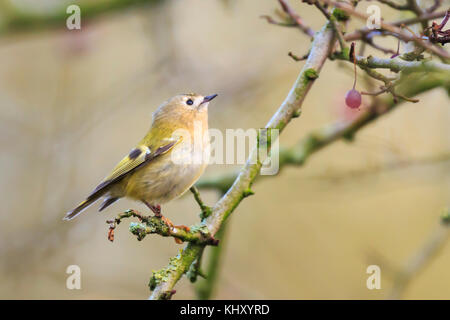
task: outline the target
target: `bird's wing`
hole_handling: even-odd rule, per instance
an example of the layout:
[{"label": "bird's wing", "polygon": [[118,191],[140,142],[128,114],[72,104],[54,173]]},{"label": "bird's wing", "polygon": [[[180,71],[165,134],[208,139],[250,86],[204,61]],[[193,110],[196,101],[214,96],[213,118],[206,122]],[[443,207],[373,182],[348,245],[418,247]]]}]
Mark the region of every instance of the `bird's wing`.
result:
[{"label": "bird's wing", "polygon": [[166,139],[165,143],[161,144],[161,146],[153,148],[153,151],[151,147],[144,145],[140,145],[131,151],[128,155],[123,158],[113,170],[111,174],[102,181],[88,197],[87,200],[98,197],[98,195],[104,192],[109,186],[125,177],[127,175],[133,172],[142,166],[148,163],[157,157],[167,152],[179,142],[181,141],[181,137],[176,139]]}]

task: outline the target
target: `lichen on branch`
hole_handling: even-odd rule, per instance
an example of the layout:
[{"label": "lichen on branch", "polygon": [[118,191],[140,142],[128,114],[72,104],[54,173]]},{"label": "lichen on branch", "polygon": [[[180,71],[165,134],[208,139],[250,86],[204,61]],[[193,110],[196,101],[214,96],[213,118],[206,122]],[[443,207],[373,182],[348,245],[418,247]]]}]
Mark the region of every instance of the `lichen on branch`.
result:
[{"label": "lichen on branch", "polygon": [[131,222],[129,229],[132,234],[136,236],[139,241],[145,238],[146,235],[153,234],[157,234],[166,237],[172,237],[183,242],[188,242],[205,245],[217,245],[218,241],[211,236],[209,231],[205,225],[200,223],[200,224],[192,226],[187,230],[169,225],[167,223],[163,218],[155,216],[145,216],[134,210],[128,210],[118,215],[114,220],[109,220],[106,222],[110,225],[108,235],[109,240],[114,241],[114,230],[118,224],[120,224],[123,219],[134,217],[139,219],[139,223]]}]

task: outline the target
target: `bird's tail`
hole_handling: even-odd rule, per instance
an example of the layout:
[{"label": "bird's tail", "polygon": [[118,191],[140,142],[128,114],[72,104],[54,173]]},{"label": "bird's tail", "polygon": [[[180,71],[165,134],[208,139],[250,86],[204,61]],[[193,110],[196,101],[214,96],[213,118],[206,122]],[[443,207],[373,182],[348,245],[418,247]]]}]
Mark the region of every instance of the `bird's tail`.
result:
[{"label": "bird's tail", "polygon": [[66,216],[62,219],[65,220],[71,220],[77,216],[81,213],[88,207],[96,201],[100,196],[99,197],[89,198],[82,202],[74,209],[66,214]]}]

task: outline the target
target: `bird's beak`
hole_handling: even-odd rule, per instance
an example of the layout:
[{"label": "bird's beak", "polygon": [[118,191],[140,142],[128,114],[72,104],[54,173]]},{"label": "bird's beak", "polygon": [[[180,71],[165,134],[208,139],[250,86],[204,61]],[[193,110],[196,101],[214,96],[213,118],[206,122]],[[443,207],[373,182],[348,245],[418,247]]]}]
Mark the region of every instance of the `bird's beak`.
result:
[{"label": "bird's beak", "polygon": [[201,104],[208,102],[214,99],[218,94],[215,94],[211,95],[205,96]]}]

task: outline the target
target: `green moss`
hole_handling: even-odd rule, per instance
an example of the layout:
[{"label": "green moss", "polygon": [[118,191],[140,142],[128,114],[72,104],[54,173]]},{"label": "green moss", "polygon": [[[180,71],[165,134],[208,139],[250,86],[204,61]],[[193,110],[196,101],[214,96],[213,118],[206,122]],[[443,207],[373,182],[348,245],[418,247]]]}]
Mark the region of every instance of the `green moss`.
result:
[{"label": "green moss", "polygon": [[424,55],[422,54],[418,54],[415,52],[406,52],[408,53],[404,53],[401,57],[400,55],[400,59],[407,61],[415,61],[415,60],[419,61],[424,60]]},{"label": "green moss", "polygon": [[341,53],[342,57],[348,60],[350,59],[350,49],[347,47],[343,49]]},{"label": "green moss", "polygon": [[311,134],[307,139],[305,142],[305,149],[307,154],[308,154],[314,150],[319,146],[320,142],[320,140],[313,134]]},{"label": "green moss", "polygon": [[350,132],[345,132],[347,133],[343,134],[342,138],[347,141],[350,142],[352,142],[354,139],[354,131],[348,131]]},{"label": "green moss", "polygon": [[334,21],[336,21],[336,18],[335,17],[331,15],[330,17],[330,21],[328,24],[327,22],[326,29],[334,29],[333,22]]},{"label": "green moss", "polygon": [[178,270],[182,269],[182,258],[181,251],[176,257],[172,257],[169,261],[169,265],[165,268],[157,271],[152,270],[152,276],[149,281],[149,288],[153,291],[156,287],[158,285],[163,282],[167,282],[169,280],[169,276],[172,272],[176,272]]},{"label": "green moss", "polygon": [[449,225],[450,223],[450,210],[449,208],[445,208],[447,209],[444,209],[442,214],[441,215],[441,220],[443,224]]},{"label": "green moss", "polygon": [[132,222],[131,224],[130,222],[129,231],[134,235],[136,235],[138,240],[140,241],[145,238],[146,234],[147,234],[146,229],[146,228],[143,224],[139,223],[136,223]]},{"label": "green moss", "polygon": [[[296,99],[296,100],[301,99],[299,98],[303,95],[304,89],[303,87],[298,87],[295,89]],[[305,87],[308,82],[308,80],[305,80],[303,84]]]},{"label": "green moss", "polygon": [[293,113],[292,118],[296,118],[300,117],[301,113],[301,110],[297,110]]},{"label": "green moss", "polygon": [[[205,206],[202,210],[202,211],[199,216],[201,220],[208,218],[212,213],[212,211],[211,207],[207,206]],[[227,187],[226,190],[228,189]]]},{"label": "green moss", "polygon": [[276,129],[280,130],[284,128],[286,125],[286,124],[282,119],[277,126]]},{"label": "green moss", "polygon": [[190,233],[194,233],[199,232],[205,235],[209,234],[209,230],[205,224],[198,224],[200,225],[195,225],[190,228]]},{"label": "green moss", "polygon": [[319,76],[316,70],[312,68],[310,68],[306,70],[304,74],[306,79],[310,80],[314,80],[318,78]]},{"label": "green moss", "polygon": [[243,192],[243,197],[247,197],[255,194],[254,191],[253,191],[249,188],[247,189]]},{"label": "green moss", "polygon": [[152,273],[152,277],[151,277],[148,285],[149,285],[150,290],[152,290],[153,291],[156,287],[158,285],[162,282],[166,282],[168,280],[168,276],[169,274],[167,270],[168,269],[162,269],[157,271],[153,270]]},{"label": "green moss", "polygon": [[335,8],[332,13],[332,17],[333,16],[339,21],[346,21],[350,18],[348,14],[343,10],[338,8]]}]

